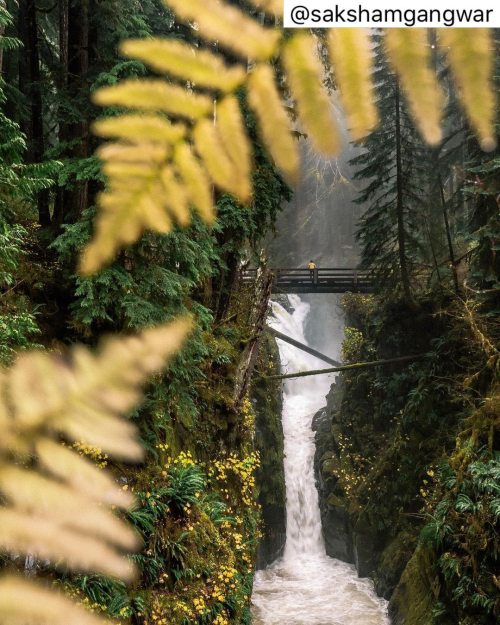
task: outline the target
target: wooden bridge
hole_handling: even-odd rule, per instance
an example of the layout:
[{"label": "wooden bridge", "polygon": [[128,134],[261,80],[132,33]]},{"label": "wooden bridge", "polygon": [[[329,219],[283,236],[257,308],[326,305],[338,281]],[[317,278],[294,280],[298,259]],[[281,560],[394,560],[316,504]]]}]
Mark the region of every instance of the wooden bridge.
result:
[{"label": "wooden bridge", "polygon": [[[319,268],[311,271],[306,268],[296,268],[288,269],[284,268],[273,270],[273,293],[344,293],[348,292],[357,293],[372,293],[373,285],[368,272],[356,269],[342,268]],[[247,269],[242,272],[242,281],[251,282],[255,280],[258,269]]]}]

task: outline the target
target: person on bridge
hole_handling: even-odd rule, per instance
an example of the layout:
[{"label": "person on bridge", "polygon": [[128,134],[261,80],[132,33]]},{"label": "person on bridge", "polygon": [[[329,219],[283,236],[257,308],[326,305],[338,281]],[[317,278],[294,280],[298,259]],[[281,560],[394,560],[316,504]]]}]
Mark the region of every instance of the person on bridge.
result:
[{"label": "person on bridge", "polygon": [[312,260],[310,260],[307,266],[310,272],[310,277],[312,281],[314,278],[314,270],[318,268],[317,267],[316,263]]}]

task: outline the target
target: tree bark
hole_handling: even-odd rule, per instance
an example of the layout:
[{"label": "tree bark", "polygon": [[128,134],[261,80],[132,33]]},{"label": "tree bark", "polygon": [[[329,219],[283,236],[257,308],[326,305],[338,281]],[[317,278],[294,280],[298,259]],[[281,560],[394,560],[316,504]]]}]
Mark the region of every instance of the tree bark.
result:
[{"label": "tree bark", "polygon": [[411,301],[411,288],[408,270],[406,254],[406,240],[404,222],[403,175],[402,154],[401,143],[402,139],[401,124],[401,114],[400,91],[399,81],[396,78],[395,97],[395,114],[396,142],[396,182],[397,186],[396,197],[397,232],[400,273],[403,290],[406,299]]},{"label": "tree bark", "polygon": [[[88,86],[86,82],[89,69],[89,0],[60,0],[59,9],[59,56],[61,64],[61,85],[67,98],[77,101],[78,95],[85,92]],[[71,189],[60,189],[57,195],[54,220],[58,224],[76,221],[89,203],[88,181],[71,180]],[[60,119],[59,140],[62,145],[68,144],[68,156],[75,158],[88,158],[91,152],[90,141],[90,120],[83,114],[80,120],[72,119],[68,122]]]},{"label": "tree bark", "polygon": [[451,268],[456,295],[459,295],[460,291],[458,277],[457,268],[449,221],[448,211],[441,175],[438,171],[438,181],[441,204],[446,235]]},{"label": "tree bark", "polygon": [[[38,33],[37,14],[35,0],[23,0],[19,5],[19,30],[24,46],[23,52],[20,57],[20,87],[29,99],[30,117],[25,127],[28,146],[28,160],[32,163],[42,163],[45,153],[45,145],[43,119],[42,87],[40,67],[40,59]],[[37,200],[38,212],[38,219],[41,226],[49,226],[51,221],[49,206],[49,196],[48,191],[44,190],[39,193]]]},{"label": "tree bark", "polygon": [[235,410],[239,410],[246,395],[251,379],[257,357],[260,340],[264,331],[270,297],[271,297],[273,276],[270,270],[266,268],[259,271],[256,280],[253,301],[254,302],[250,316],[250,326],[252,329],[252,334],[245,347],[236,373],[233,398]]}]

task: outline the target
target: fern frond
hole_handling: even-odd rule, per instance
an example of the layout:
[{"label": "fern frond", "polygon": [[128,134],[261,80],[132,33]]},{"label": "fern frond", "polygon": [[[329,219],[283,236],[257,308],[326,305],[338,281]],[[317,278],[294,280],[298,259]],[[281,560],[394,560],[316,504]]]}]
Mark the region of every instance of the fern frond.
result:
[{"label": "fern frond", "polygon": [[250,4],[259,9],[263,10],[267,13],[272,15],[283,16],[284,4],[283,0],[249,0]]},{"label": "fern frond", "polygon": [[248,78],[248,101],[257,118],[260,135],[276,164],[286,177],[292,181],[297,178],[299,167],[299,155],[298,146],[290,131],[290,120],[283,106],[275,81],[274,73],[270,66],[261,63],[253,69]]},{"label": "fern frond", "polygon": [[[180,346],[190,326],[189,322],[182,320],[155,329],[147,330],[137,337],[115,338],[104,344],[95,356],[80,346],[72,350],[69,362],[64,362],[54,354],[35,352],[22,355],[11,369],[2,375],[0,403],[3,407],[8,418],[5,422],[0,418],[8,433],[19,432],[14,438],[22,438],[23,432],[37,428],[45,429],[47,425],[74,440],[83,440],[111,454],[125,459],[138,460],[142,454],[141,447],[134,441],[135,429],[128,421],[118,418],[119,414],[131,409],[140,397],[139,387],[147,377],[161,368],[167,360]],[[1,437],[0,450],[4,448],[5,438]]]},{"label": "fern frond", "polygon": [[[131,562],[123,557],[115,548],[103,541],[38,516],[37,517],[13,510],[0,508],[0,550],[15,553],[32,554],[41,559],[50,560],[55,563],[70,566],[73,570],[84,571],[93,571],[126,580],[133,578],[135,570]],[[72,512],[78,517],[79,509]]]},{"label": "fern frond", "polygon": [[209,177],[190,147],[187,143],[181,143],[175,149],[173,159],[182,180],[189,195],[191,203],[198,211],[204,220],[209,224],[213,222],[215,215],[212,196],[213,196]]},{"label": "fern frond", "polygon": [[[94,237],[84,250],[80,263],[80,270],[83,275],[90,275],[111,261],[121,247],[132,243],[139,239],[147,229],[163,234],[169,232],[173,226],[172,220],[169,216],[162,201],[163,192],[159,179],[160,170],[151,169],[149,176],[131,178],[126,175],[116,176],[109,181],[107,192],[100,194],[98,200],[100,208],[95,227]],[[108,174],[111,169],[107,166]]]},{"label": "fern frond", "polygon": [[432,145],[438,144],[442,137],[441,123],[444,98],[435,73],[430,67],[431,60],[430,56],[431,50],[428,40],[428,30],[421,28],[388,28],[385,35],[385,43],[389,61],[400,78],[403,90],[407,98],[412,115],[426,142]]},{"label": "fern frond", "polygon": [[223,190],[233,194],[244,203],[249,199],[249,184],[247,180],[240,179],[238,175],[238,170],[226,151],[217,126],[210,120],[206,119],[198,122],[193,131],[193,135],[195,147],[204,164],[205,168],[215,184]]},{"label": "fern frond", "polygon": [[243,196],[250,197],[252,191],[251,186],[252,160],[250,143],[246,131],[243,118],[238,101],[235,96],[227,96],[218,104],[217,111],[217,124],[221,139],[227,153],[238,171],[238,176],[242,182],[242,184],[247,183],[248,188],[243,191]]},{"label": "fern frond", "polygon": [[188,203],[188,197],[183,185],[177,179],[174,171],[172,167],[167,165],[162,170],[160,174],[160,178],[164,188],[164,203],[169,207],[170,212],[181,226],[185,226],[189,224],[190,219],[190,215]]},{"label": "fern frond", "polygon": [[236,65],[229,67],[222,57],[206,50],[199,50],[188,44],[171,39],[156,39],[141,39],[129,40],[122,43],[121,50],[125,55],[140,60],[157,71],[164,72],[182,80],[190,81],[198,87],[203,87],[228,92],[233,91],[242,84],[245,78],[245,72],[242,66]]},{"label": "fern frond", "polygon": [[17,577],[10,576],[0,579],[0,612],[2,616],[2,625],[66,625],[70,623],[74,625],[105,625],[107,622],[86,609],[77,605],[72,601],[61,594],[45,588],[40,585]]},{"label": "fern frond", "polygon": [[494,47],[490,30],[481,28],[473,29],[452,28],[448,29],[439,29],[439,36],[441,44],[447,51],[448,58],[454,75],[459,87],[459,97],[484,150],[493,150],[496,143],[494,128],[495,113],[497,104],[497,97],[492,82],[492,75],[494,56]]},{"label": "fern frond", "polygon": [[349,127],[354,139],[359,141],[378,125],[378,112],[374,101],[372,77],[372,61],[371,46],[368,32],[361,28],[339,28],[329,30],[328,37],[328,43],[331,62],[338,85],[340,97],[348,118]]},{"label": "fern frond", "polygon": [[94,503],[85,495],[76,491],[70,486],[59,483],[50,477],[46,477],[30,470],[7,466],[0,469],[0,490],[8,503],[17,510],[53,522],[55,526],[61,525],[78,532],[86,533],[97,539],[101,538],[124,549],[133,550],[137,547],[137,537],[131,529],[121,523],[118,518],[101,506],[98,502]]},{"label": "fern frond", "polygon": [[93,132],[98,136],[108,138],[119,138],[130,142],[141,143],[147,142],[172,144],[181,140],[186,135],[186,128],[181,124],[172,124],[167,120],[156,115],[149,115],[131,114],[118,117],[112,117],[99,120],[93,124]]},{"label": "fern frond", "polygon": [[[141,457],[141,449],[135,441],[135,430],[130,423],[119,418],[136,404],[140,397],[139,388],[149,375],[158,371],[180,346],[191,326],[190,320],[179,320],[133,337],[109,339],[95,355],[81,347],[72,350],[67,360],[46,352],[23,354],[12,368],[0,374],[0,425],[4,435],[0,440],[0,495],[4,504],[0,511],[0,549],[16,553],[28,553],[81,570],[95,571],[121,578],[130,578],[134,570],[131,562],[123,557],[122,550],[136,548],[136,534],[114,515],[110,506],[130,506],[132,499],[117,488],[111,479],[79,456],[77,451],[58,445],[49,437],[62,435],[66,441],[82,441],[121,458],[136,460]],[[22,459],[30,460],[29,469],[22,466]]]},{"label": "fern frond", "polygon": [[326,155],[332,155],[338,152],[340,145],[340,139],[337,126],[332,113],[332,105],[329,96],[323,86],[323,70],[316,51],[316,40],[312,35],[301,33],[291,38],[286,44],[283,51],[283,59],[291,92],[295,99],[298,113],[304,129],[317,151]]},{"label": "fern frond", "polygon": [[130,145],[123,143],[111,143],[100,147],[96,152],[98,157],[104,161],[119,162],[156,164],[164,162],[169,155],[168,144],[154,144],[147,142]]},{"label": "fern frond", "polygon": [[134,79],[123,80],[120,84],[102,88],[95,92],[92,100],[97,104],[103,106],[115,106],[146,111],[163,111],[172,115],[194,119],[198,119],[207,116],[212,108],[212,101],[208,96],[191,92],[178,85],[170,84],[163,80],[155,79]]},{"label": "fern frond", "polygon": [[235,7],[218,0],[172,0],[164,0],[167,5],[175,11],[177,15],[185,21],[195,21],[199,26],[199,34],[210,41],[217,41],[225,47],[232,50],[246,59],[267,60],[273,56],[276,51],[278,42],[281,36],[278,31],[260,26],[257,22]]},{"label": "fern frond", "polygon": [[126,508],[130,507],[133,502],[133,496],[128,492],[116,488],[116,484],[108,474],[97,467],[91,462],[67,447],[59,444],[48,438],[42,438],[35,443],[35,451],[39,464],[47,472],[61,481],[65,481],[78,492],[82,493],[94,501]]}]

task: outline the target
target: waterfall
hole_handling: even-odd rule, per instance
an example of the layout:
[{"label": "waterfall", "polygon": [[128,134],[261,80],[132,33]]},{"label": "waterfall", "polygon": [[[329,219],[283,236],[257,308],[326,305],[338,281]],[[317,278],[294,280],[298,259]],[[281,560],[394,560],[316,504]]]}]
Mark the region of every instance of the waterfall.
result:
[{"label": "waterfall", "polygon": [[[311,425],[314,414],[325,404],[325,397],[332,382],[332,376],[324,375],[287,380],[284,385],[283,422],[285,453],[284,465],[287,501],[287,530],[284,556],[268,568],[257,573],[252,597],[254,618],[254,625],[387,625],[386,602],[376,597],[371,580],[358,578],[354,567],[326,556],[322,537],[320,513],[314,473],[314,436]],[[290,296],[293,313],[289,313],[279,304],[273,302],[273,316],[269,323],[276,329],[306,344],[305,327],[315,326],[313,315],[315,310],[297,296]],[[325,363],[278,340],[282,366],[287,371],[321,368]]]}]

